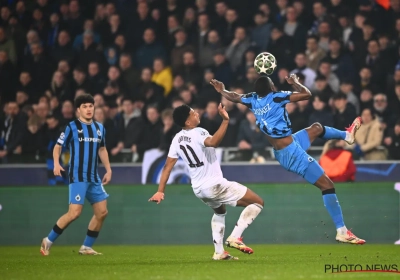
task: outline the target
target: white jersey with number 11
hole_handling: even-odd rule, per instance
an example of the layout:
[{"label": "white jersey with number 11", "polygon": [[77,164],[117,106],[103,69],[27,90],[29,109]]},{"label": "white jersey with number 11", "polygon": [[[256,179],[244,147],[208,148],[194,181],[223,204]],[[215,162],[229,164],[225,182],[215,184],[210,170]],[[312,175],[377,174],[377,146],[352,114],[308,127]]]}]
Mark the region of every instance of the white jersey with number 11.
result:
[{"label": "white jersey with number 11", "polygon": [[182,130],[176,134],[171,144],[168,157],[173,158],[182,158],[188,166],[190,174],[192,187],[193,189],[208,188],[221,182],[223,176],[220,165],[217,158],[215,149],[212,147],[207,147],[203,144],[206,138],[211,137],[207,130],[198,127],[190,130]]}]

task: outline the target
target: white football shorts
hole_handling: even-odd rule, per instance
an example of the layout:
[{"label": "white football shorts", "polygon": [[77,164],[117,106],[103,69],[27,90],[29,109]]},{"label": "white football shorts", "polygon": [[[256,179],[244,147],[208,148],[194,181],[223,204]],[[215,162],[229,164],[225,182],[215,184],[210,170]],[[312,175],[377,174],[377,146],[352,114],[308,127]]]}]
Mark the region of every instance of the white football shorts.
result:
[{"label": "white football shorts", "polygon": [[228,205],[234,207],[236,206],[238,201],[246,194],[247,187],[238,183],[233,181],[229,181],[224,178],[219,184],[208,187],[203,187],[199,189],[194,189],[195,195],[207,205],[214,209],[219,207],[222,205]]}]

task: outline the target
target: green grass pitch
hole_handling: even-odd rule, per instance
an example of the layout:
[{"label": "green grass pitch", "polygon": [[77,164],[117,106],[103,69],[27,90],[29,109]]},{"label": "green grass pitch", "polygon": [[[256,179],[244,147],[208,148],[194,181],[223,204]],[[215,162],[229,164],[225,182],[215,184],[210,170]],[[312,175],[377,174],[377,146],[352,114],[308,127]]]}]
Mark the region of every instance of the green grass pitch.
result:
[{"label": "green grass pitch", "polygon": [[80,256],[77,252],[80,246],[53,246],[50,256],[44,257],[39,253],[39,246],[13,247],[0,247],[0,279],[33,279],[61,279],[75,280],[82,279],[151,279],[192,280],[215,279],[275,279],[279,280],[294,279],[400,279],[400,274],[390,273],[347,273],[333,274],[329,271],[325,274],[325,265],[358,264],[363,266],[377,264],[396,265],[400,270],[400,247],[392,245],[365,245],[361,246],[342,244],[333,245],[253,245],[254,255],[246,255],[238,251],[230,250],[231,254],[240,257],[238,261],[212,261],[213,245],[185,246],[97,246],[96,249],[105,255],[99,256]]}]

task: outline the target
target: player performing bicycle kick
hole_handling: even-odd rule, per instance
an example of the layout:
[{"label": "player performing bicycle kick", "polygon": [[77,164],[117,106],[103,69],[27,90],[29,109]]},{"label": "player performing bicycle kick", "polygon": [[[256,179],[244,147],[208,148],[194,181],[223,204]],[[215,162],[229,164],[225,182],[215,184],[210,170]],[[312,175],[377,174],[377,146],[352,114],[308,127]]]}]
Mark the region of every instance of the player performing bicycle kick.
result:
[{"label": "player performing bicycle kick", "polygon": [[277,91],[270,77],[262,76],[255,81],[254,88],[254,92],[242,95],[232,91],[226,91],[223,83],[214,79],[210,82],[219,93],[227,99],[236,103],[241,103],[247,106],[254,114],[256,118],[256,123],[260,130],[266,134],[268,140],[273,147],[275,157],[280,164],[287,170],[301,176],[307,181],[321,190],[324,204],[334,223],[337,231],[336,240],[340,242],[354,244],[364,244],[365,240],[359,238],[346,228],[343,218],[342,211],[335,192],[334,184],[314,158],[307,154],[306,150],[308,150],[312,142],[318,137],[325,139],[339,139],[344,140],[350,145],[355,142],[355,135],[361,124],[361,118],[357,117],[346,131],[341,131],[334,128],[315,123],[308,127],[292,135],[291,124],[285,105],[290,102],[297,102],[303,100],[310,99],[312,96],[311,92],[303,85],[299,82],[298,78],[295,74],[291,74],[290,77],[286,77],[287,82],[295,88],[297,92],[281,91]]}]

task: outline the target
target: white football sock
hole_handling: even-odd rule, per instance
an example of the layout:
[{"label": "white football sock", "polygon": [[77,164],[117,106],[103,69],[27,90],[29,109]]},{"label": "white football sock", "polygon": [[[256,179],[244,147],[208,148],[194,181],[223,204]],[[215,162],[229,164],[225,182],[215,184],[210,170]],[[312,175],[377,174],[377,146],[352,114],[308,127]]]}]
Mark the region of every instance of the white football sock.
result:
[{"label": "white football sock", "polygon": [[337,228],[337,233],[341,234],[342,235],[347,234],[347,230],[346,226],[342,226],[344,227]]},{"label": "white football sock", "polygon": [[225,217],[226,213],[224,214],[214,214],[212,218],[211,223],[213,241],[215,248],[215,253],[220,254],[224,253],[224,249],[223,242],[225,227]]},{"label": "white football sock", "polygon": [[264,207],[260,205],[255,203],[256,204],[251,204],[246,207],[242,212],[236,225],[230,236],[236,238],[240,238],[242,235],[244,231],[253,221],[259,214],[263,208]]},{"label": "white football sock", "polygon": [[346,136],[344,140],[346,141],[350,141],[352,137],[350,133],[351,132],[346,131]]}]

